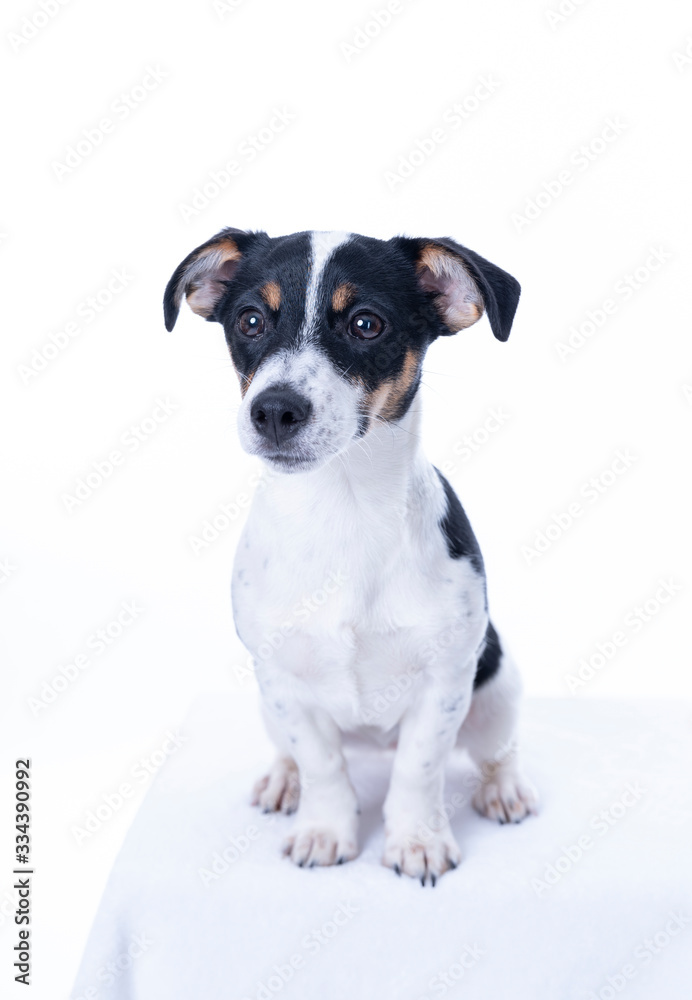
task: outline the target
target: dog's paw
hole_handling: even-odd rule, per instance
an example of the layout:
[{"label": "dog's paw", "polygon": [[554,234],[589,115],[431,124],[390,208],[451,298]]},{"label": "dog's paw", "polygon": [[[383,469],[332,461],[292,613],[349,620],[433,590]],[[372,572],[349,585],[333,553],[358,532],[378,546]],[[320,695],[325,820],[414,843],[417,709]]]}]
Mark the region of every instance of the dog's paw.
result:
[{"label": "dog's paw", "polygon": [[259,806],[264,813],[279,811],[288,815],[295,812],[298,807],[300,796],[300,781],[297,766],[291,758],[281,757],[275,761],[270,770],[269,774],[260,779],[254,786],[252,804]]},{"label": "dog's paw", "polygon": [[343,863],[357,857],[357,844],[355,836],[349,832],[341,831],[327,825],[316,825],[297,826],[284,844],[283,853],[300,867],[326,866]]},{"label": "dog's paw", "polygon": [[383,861],[384,865],[393,869],[398,875],[405,874],[417,879],[424,885],[428,880],[433,887],[442,874],[457,867],[461,860],[461,853],[449,827],[441,831],[429,831],[429,835],[425,836],[388,833],[386,837]]},{"label": "dog's paw", "polygon": [[474,808],[483,816],[501,823],[519,822],[531,814],[538,813],[538,796],[536,790],[530,781],[515,773],[496,772],[491,778],[480,785],[473,797]]}]

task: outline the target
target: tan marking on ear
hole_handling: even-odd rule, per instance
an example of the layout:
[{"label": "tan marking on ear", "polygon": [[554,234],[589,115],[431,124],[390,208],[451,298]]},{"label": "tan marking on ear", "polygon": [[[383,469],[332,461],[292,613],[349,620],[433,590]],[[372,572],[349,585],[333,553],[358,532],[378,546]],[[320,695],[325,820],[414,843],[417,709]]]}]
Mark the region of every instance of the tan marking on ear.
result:
[{"label": "tan marking on ear", "polygon": [[335,290],[332,297],[332,307],[335,312],[341,312],[349,306],[356,297],[357,289],[352,283],[346,282],[338,286]]},{"label": "tan marking on ear", "polygon": [[[214,243],[202,248],[195,259],[188,268],[186,276],[187,285],[186,298],[191,309],[196,313],[206,318],[212,315],[217,301],[223,291],[219,278],[214,276],[214,272],[220,272],[225,263],[240,260],[241,254],[233,239],[226,237]],[[224,278],[221,272],[220,278]]]},{"label": "tan marking on ear", "polygon": [[275,281],[270,281],[261,287],[260,294],[271,310],[278,311],[281,303],[281,290],[279,284]]},{"label": "tan marking on ear", "polygon": [[365,396],[366,409],[367,415],[386,421],[394,420],[398,415],[402,404],[407,394],[415,382],[418,375],[420,354],[408,347],[402,369],[399,375],[382,383],[379,387]]},{"label": "tan marking on ear", "polygon": [[449,328],[455,331],[471,326],[483,316],[483,303],[475,283],[460,260],[452,253],[443,248],[431,244],[424,247],[420,253],[416,266],[420,276],[427,270],[443,286],[446,280],[455,293],[439,290],[438,294],[442,304],[441,310],[443,320]]},{"label": "tan marking on ear", "polygon": [[438,247],[431,245],[426,245],[421,252],[417,264],[417,268],[420,272],[423,268],[427,268],[437,277],[444,273],[440,258],[444,257],[444,252]]}]

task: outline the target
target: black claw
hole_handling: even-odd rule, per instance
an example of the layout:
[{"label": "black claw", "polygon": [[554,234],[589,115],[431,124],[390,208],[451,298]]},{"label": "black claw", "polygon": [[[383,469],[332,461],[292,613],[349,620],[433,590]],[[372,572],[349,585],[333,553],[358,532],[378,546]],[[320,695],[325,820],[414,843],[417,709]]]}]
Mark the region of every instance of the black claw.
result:
[{"label": "black claw", "polygon": [[450,859],[448,862],[449,867],[452,871],[458,867],[458,863]]},{"label": "black claw", "polygon": [[344,856],[340,856],[336,861],[336,864],[339,865],[343,864],[345,861],[346,860]]},{"label": "black claw", "polygon": [[421,885],[424,886],[425,886],[425,875],[422,875],[420,878]]},{"label": "black claw", "polygon": [[431,885],[434,889],[435,886],[437,881],[437,877],[433,874],[432,873],[430,877]]},{"label": "black claw", "polygon": [[302,860],[298,862],[298,867],[304,867],[306,861]]},{"label": "black claw", "polygon": [[393,869],[397,876],[401,876],[401,870],[399,865],[398,864],[394,864]]}]

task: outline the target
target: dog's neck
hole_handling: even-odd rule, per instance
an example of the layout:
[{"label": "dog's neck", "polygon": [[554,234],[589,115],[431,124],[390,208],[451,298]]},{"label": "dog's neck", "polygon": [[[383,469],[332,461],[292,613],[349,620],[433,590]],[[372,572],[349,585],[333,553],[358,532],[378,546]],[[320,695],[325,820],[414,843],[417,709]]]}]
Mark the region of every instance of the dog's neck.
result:
[{"label": "dog's neck", "polygon": [[375,505],[384,510],[397,504],[405,504],[415,478],[430,467],[422,452],[420,436],[420,401],[417,395],[404,417],[398,422],[374,421],[370,430],[363,438],[353,441],[347,449],[316,470],[289,474],[277,474],[270,472],[266,475],[266,499],[284,510],[300,497],[318,498],[327,502],[332,498],[342,504],[350,499],[361,507]]}]

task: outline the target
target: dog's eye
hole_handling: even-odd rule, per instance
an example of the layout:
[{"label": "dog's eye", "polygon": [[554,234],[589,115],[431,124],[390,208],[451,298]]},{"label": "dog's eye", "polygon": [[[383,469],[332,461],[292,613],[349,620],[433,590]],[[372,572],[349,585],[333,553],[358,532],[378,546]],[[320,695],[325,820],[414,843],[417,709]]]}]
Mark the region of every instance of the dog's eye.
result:
[{"label": "dog's eye", "polygon": [[256,336],[262,332],[264,328],[264,317],[260,311],[253,309],[247,309],[241,313],[238,319],[238,327],[243,334],[252,337]]},{"label": "dog's eye", "polygon": [[355,337],[359,339],[374,339],[381,333],[384,327],[384,323],[379,317],[374,314],[366,312],[358,312],[351,320],[349,326],[349,332]]}]

